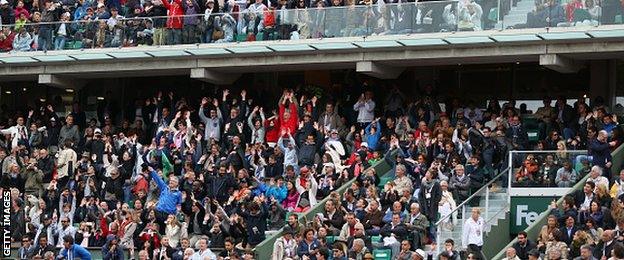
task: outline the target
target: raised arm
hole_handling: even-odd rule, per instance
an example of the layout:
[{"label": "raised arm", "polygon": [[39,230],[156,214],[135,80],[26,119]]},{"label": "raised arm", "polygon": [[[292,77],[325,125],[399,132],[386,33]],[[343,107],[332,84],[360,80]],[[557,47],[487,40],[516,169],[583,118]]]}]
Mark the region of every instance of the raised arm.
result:
[{"label": "raised arm", "polygon": [[159,176],[158,175],[152,168],[149,175],[154,179],[161,191],[162,192],[165,188],[166,190],[167,186],[163,179]]}]

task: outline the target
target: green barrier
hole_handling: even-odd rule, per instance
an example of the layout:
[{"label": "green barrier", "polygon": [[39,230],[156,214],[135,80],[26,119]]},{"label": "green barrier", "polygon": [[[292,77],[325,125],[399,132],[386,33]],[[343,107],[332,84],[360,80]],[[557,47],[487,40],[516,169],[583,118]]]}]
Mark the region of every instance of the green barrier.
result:
[{"label": "green barrier", "polygon": [[[539,215],[538,219],[525,230],[527,233],[529,239],[535,242],[538,236],[541,229],[547,222],[547,218],[551,210],[547,210]],[[624,145],[620,145],[617,149],[612,152],[612,173],[617,174],[622,168],[624,160]],[[569,190],[568,195],[582,189],[586,181],[590,177],[587,175]],[[491,259],[503,259],[505,256],[505,250],[508,248],[513,246],[513,244],[517,242],[517,238],[515,238],[508,244],[495,256]],[[557,200],[557,207],[562,207],[563,197],[562,197]]]},{"label": "green barrier", "polygon": [[[271,259],[274,244],[277,238],[281,237],[283,232],[283,228],[282,228],[259,244],[254,248],[255,259]],[[304,214],[299,214],[299,222],[303,222],[303,220],[312,220],[317,213],[322,213],[324,209],[325,203],[329,200],[329,196],[320,201],[312,208]],[[375,170],[376,175],[385,174],[391,169],[390,163],[389,165],[386,160],[380,160],[370,167],[372,166]],[[348,182],[334,191],[342,195],[351,185],[356,179],[353,179]]]}]

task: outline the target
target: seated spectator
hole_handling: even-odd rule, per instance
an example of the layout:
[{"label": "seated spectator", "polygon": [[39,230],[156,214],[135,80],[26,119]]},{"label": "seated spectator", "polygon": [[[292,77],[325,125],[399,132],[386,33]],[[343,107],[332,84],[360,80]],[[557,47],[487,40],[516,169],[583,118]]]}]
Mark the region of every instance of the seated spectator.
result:
[{"label": "seated spectator", "polygon": [[398,213],[392,213],[392,221],[383,226],[380,232],[383,239],[384,245],[391,248],[393,252],[393,255],[397,255],[400,251],[400,243],[408,234],[408,230],[405,224],[401,220],[401,215]]},{"label": "seated spectator", "polygon": [[584,244],[586,245],[581,246],[580,255],[579,257],[575,258],[575,260],[595,260],[598,259],[593,256],[593,254],[594,249],[591,245],[587,244]]},{"label": "seated spectator", "polygon": [[506,249],[505,256],[503,259],[504,260],[519,260],[521,259],[517,256],[515,248],[511,247]]},{"label": "seated spectator", "polygon": [[410,212],[408,216],[404,218],[405,225],[407,230],[410,234],[412,238],[412,244],[411,248],[419,249],[423,249],[427,236],[427,230],[429,227],[430,223],[427,218],[427,217],[420,213],[420,207],[418,203],[412,203],[410,206]]},{"label": "seated spectator", "polygon": [[[532,250],[537,248],[537,247],[535,243],[528,239],[527,234],[526,232],[522,231],[517,235],[517,240],[518,240],[513,246],[514,252],[516,256],[520,259],[528,259],[529,253]],[[509,254],[507,257],[510,258]]]},{"label": "seated spectator", "polygon": [[558,188],[559,187],[571,187],[576,183],[577,177],[577,173],[575,169],[573,169],[569,161],[568,162],[567,160],[563,162],[563,167],[559,168],[556,175],[555,182]]},{"label": "seated spectator", "polygon": [[608,178],[603,176],[603,170],[601,167],[594,165],[591,169],[590,176],[587,180],[587,182],[592,182],[597,186],[601,185],[608,189],[609,185],[609,181]]},{"label": "seated spectator", "polygon": [[546,248],[545,252],[548,257],[550,260],[553,254],[557,255],[557,254],[556,254],[552,252],[557,252],[559,256],[556,258],[566,259],[569,251],[569,249],[567,245],[563,240],[563,235],[562,231],[556,230],[551,233],[551,235],[546,243]]},{"label": "seated spectator", "polygon": [[361,239],[356,239],[353,241],[353,245],[350,249],[348,253],[349,257],[349,259],[363,259],[365,255],[369,252],[369,250],[365,245],[364,241]]},{"label": "seated spectator", "polygon": [[614,181],[612,187],[611,185],[610,193],[609,193],[612,198],[618,198],[621,196],[620,195],[624,194],[624,184],[623,186],[624,178],[624,169],[622,170],[621,170],[617,179],[615,180]]},{"label": "seated spectator", "polygon": [[344,216],[342,212],[338,210],[336,205],[333,200],[328,200],[325,205],[324,211],[320,219],[323,226],[328,229],[331,233],[335,235],[339,235],[341,230],[344,223]]},{"label": "seated spectator", "polygon": [[63,246],[59,254],[61,256],[67,259],[70,259],[67,257],[78,257],[85,260],[90,260],[91,258],[91,253],[87,250],[79,245],[75,244],[74,245],[74,240],[72,236],[68,235],[62,238],[63,242]]}]

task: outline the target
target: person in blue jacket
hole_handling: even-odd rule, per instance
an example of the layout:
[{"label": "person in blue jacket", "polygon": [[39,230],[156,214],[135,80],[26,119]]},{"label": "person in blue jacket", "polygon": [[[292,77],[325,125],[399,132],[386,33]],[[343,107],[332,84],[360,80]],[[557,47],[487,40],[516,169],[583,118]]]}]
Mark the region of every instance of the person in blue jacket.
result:
[{"label": "person in blue jacket", "polygon": [[169,176],[169,180],[168,184],[157,174],[151,166],[149,169],[150,175],[154,180],[157,184],[160,191],[159,197],[158,201],[156,205],[156,214],[157,222],[164,223],[167,218],[169,214],[177,215],[177,205],[181,205],[182,201],[182,193],[178,190],[179,183],[179,179],[175,176]]},{"label": "person in blue jacket", "polygon": [[63,237],[63,247],[58,256],[57,259],[70,260],[78,259],[85,260],[92,260],[90,252],[78,244],[74,244],[74,239],[71,235],[67,235]]},{"label": "person in blue jacket", "polygon": [[366,141],[368,145],[368,148],[373,151],[377,150],[379,141],[381,137],[381,126],[379,121],[379,117],[372,122],[365,128],[365,135]]},{"label": "person in blue jacket", "polygon": [[102,247],[102,256],[104,260],[123,260],[124,258],[123,250],[121,246],[120,244],[119,246],[119,238],[115,235],[108,235],[107,240],[106,244]]}]

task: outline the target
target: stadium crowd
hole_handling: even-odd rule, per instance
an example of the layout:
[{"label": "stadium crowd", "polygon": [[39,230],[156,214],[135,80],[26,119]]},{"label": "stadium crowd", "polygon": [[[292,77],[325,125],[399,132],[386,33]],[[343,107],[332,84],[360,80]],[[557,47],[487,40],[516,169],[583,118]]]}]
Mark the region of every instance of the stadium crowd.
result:
[{"label": "stadium crowd", "polygon": [[[398,259],[422,259],[431,257],[431,252],[424,251],[426,245],[446,247],[440,259],[456,259],[464,249],[478,258],[483,241],[473,233],[458,246],[452,240],[436,242],[437,220],[446,219],[441,228],[453,229],[456,221],[455,207],[505,167],[508,150],[552,149],[559,145],[590,150],[593,177],[585,194],[593,199],[594,183],[603,183],[600,174],[611,178],[609,152],[622,142],[622,135],[616,119],[598,98],[589,106],[581,98],[572,108],[560,97],[553,107],[548,97],[535,114],[540,120],[540,138],[545,141],[533,146],[528,140],[527,132],[520,120],[529,111],[517,108],[512,100],[501,106],[493,99],[485,109],[478,108],[474,102],[461,103],[459,99],[449,99],[442,110],[439,101],[443,99],[428,85],[417,98],[409,98],[394,86],[384,97],[376,97],[371,88],[350,100],[307,89],[285,89],[276,104],[257,102],[245,89],[236,94],[225,88],[217,96],[195,98],[160,92],[132,103],[121,116],[115,102],[104,100],[98,105],[97,116],[89,119],[78,101],[70,111],[62,111],[51,104],[38,103],[26,110],[3,115],[0,140],[2,168],[1,188],[12,193],[12,242],[21,242],[18,259],[90,258],[88,248],[101,248],[103,259],[249,259],[254,257],[252,249],[266,239],[271,230],[284,229],[274,246],[273,259],[371,259],[373,250],[385,249]],[[573,208],[586,223],[594,219],[595,206],[586,199],[580,202],[584,210],[575,205],[558,215],[557,224]],[[552,171],[518,171],[530,181],[520,185],[560,185],[540,177]],[[297,214],[308,210],[325,197],[330,197],[321,213],[303,223],[298,221]],[[370,166],[383,159],[392,166],[389,182],[380,183],[380,173]],[[565,163],[576,158],[558,158],[554,163],[536,156],[533,163],[567,168]],[[334,191],[354,178],[353,183],[341,194]],[[572,183],[581,177],[567,179],[556,170],[558,180]],[[614,199],[624,189],[616,180]],[[609,224],[601,217],[594,230]],[[600,205],[609,205],[606,194],[602,194]],[[479,211],[474,210],[471,217],[479,224]],[[482,227],[475,223],[475,234],[482,234]],[[554,132],[566,137],[553,137]]]},{"label": "stadium crowd", "polygon": [[[0,0],[0,52],[94,48],[184,44],[221,42],[363,36],[368,35],[450,31],[475,31],[493,28],[497,20],[499,2],[492,0],[463,0],[452,2],[427,2],[416,5],[414,1],[334,0],[256,0],[252,1],[218,0],[175,0],[171,1],[153,0],[116,0],[112,1],[96,0]],[[572,26],[577,23],[595,25],[621,23],[622,7],[619,1],[576,0],[568,3],[554,1],[537,1],[534,10],[527,14],[527,23],[513,26],[519,27]],[[508,1],[500,4],[502,16],[509,7]]]}]

